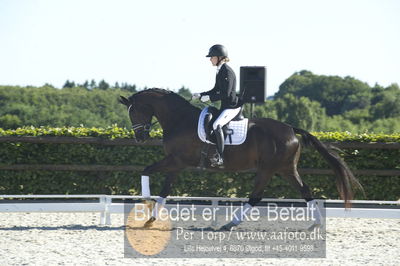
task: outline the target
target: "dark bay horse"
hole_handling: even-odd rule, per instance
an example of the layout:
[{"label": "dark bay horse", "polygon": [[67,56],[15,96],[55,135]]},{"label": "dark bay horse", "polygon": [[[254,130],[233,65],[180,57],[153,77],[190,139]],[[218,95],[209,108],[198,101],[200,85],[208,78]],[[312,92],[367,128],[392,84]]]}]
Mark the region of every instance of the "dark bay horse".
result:
[{"label": "dark bay horse", "polygon": [[[253,189],[248,200],[249,206],[254,206],[261,201],[264,189],[275,174],[282,176],[299,191],[304,199],[308,202],[314,201],[309,187],[302,181],[297,170],[297,165],[300,155],[301,146],[296,134],[301,135],[304,144],[314,147],[332,167],[335,173],[338,191],[346,206],[350,207],[350,202],[353,198],[353,188],[362,188],[358,181],[336,152],[326,146],[315,137],[306,131],[272,119],[264,118],[249,119],[249,127],[246,141],[241,145],[225,147],[224,156],[224,167],[221,171],[240,171],[252,169],[256,169],[256,175]],[[120,102],[127,106],[131,122],[135,132],[135,137],[138,142],[146,141],[149,137],[153,115],[157,118],[163,130],[163,145],[165,153],[165,158],[145,168],[142,174],[148,176],[156,172],[160,172],[166,174],[165,182],[159,196],[165,199],[170,193],[172,184],[179,172],[188,167],[198,167],[201,157],[202,143],[197,134],[197,128],[198,120],[201,110],[174,92],[158,89],[149,89],[137,93],[127,98],[121,96]],[[145,225],[149,226],[156,219],[152,217]],[[207,163],[206,168],[214,169]],[[230,224],[226,229],[239,223]]]}]

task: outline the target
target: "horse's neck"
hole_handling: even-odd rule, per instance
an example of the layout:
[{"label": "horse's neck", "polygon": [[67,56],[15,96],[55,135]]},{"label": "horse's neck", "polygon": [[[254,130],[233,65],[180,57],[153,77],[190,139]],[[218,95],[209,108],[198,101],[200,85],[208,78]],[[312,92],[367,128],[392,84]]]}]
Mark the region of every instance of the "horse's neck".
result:
[{"label": "horse's neck", "polygon": [[165,105],[161,105],[155,106],[154,111],[155,111],[154,115],[155,115],[164,131],[167,131],[178,126],[182,126],[181,123],[187,123],[192,120],[197,122],[197,119],[200,113],[200,109],[193,106],[177,106],[173,104],[167,104]]}]

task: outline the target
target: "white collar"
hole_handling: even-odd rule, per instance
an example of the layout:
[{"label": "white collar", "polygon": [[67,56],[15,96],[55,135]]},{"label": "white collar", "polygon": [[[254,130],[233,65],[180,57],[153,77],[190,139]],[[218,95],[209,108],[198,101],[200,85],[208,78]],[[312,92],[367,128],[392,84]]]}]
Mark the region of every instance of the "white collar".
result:
[{"label": "white collar", "polygon": [[225,62],[221,63],[218,67],[217,65],[217,75],[223,65],[226,63]]}]

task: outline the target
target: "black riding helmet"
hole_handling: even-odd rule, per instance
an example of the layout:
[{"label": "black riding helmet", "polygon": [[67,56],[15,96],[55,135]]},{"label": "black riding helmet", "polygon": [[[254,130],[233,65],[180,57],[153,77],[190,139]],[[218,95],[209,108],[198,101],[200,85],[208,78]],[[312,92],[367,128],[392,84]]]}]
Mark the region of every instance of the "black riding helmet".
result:
[{"label": "black riding helmet", "polygon": [[222,57],[228,57],[228,53],[226,48],[222,45],[218,44],[214,45],[209,49],[209,52],[207,56],[205,57],[211,57],[215,56]]}]

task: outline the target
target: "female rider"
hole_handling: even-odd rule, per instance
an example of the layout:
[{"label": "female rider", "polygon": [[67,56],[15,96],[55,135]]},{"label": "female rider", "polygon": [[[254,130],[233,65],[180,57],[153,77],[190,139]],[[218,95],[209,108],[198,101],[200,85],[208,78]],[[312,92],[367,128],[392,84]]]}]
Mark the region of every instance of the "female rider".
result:
[{"label": "female rider", "polygon": [[227,50],[223,45],[216,44],[211,47],[207,56],[205,57],[210,57],[211,64],[217,67],[216,81],[214,88],[209,91],[200,93],[201,94],[196,93],[192,96],[195,98],[199,98],[203,102],[210,100],[213,102],[217,101],[221,101],[221,106],[219,111],[219,115],[215,121],[212,127],[217,139],[217,154],[211,161],[213,166],[223,166],[224,137],[222,127],[228,123],[240,113],[241,105],[236,94],[236,77],[234,71],[226,64],[229,60]]}]

